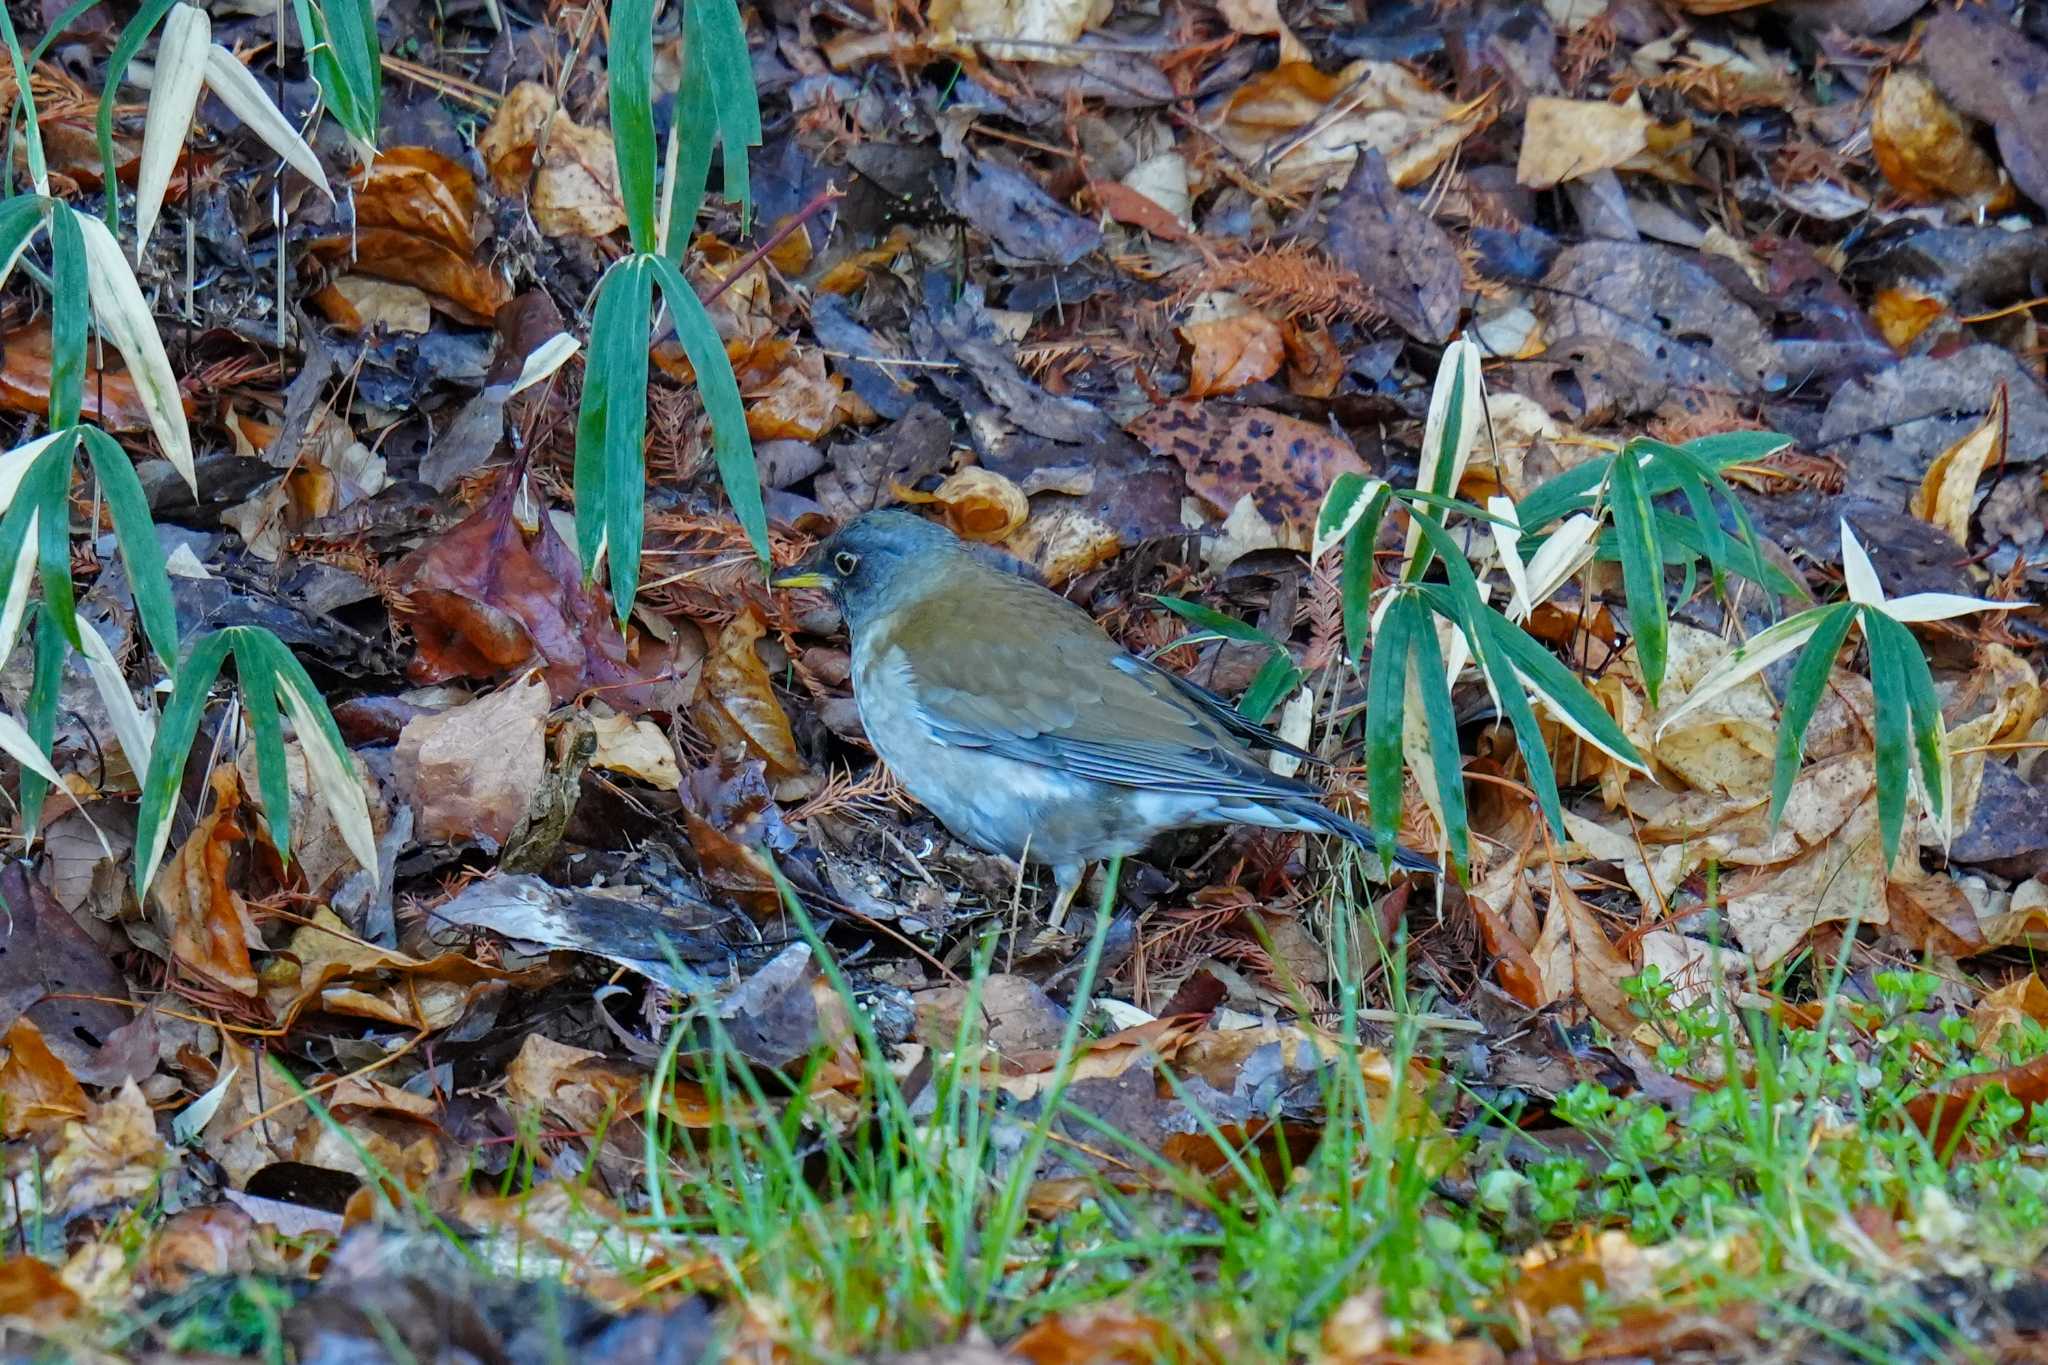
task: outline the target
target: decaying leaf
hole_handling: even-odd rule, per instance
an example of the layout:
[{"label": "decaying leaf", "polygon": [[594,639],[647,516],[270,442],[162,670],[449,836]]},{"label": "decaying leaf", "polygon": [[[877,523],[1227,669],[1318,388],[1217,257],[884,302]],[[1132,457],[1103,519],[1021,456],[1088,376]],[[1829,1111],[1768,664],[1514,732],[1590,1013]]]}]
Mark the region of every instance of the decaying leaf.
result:
[{"label": "decaying leaf", "polygon": [[1179,330],[1191,349],[1191,372],[1187,395],[1195,399],[1230,392],[1269,378],[1277,372],[1287,352],[1279,325],[1263,314],[1246,308],[1222,315],[1184,323]]},{"label": "decaying leaf", "polygon": [[247,996],[256,995],[258,983],[249,952],[264,946],[244,899],[230,885],[229,874],[236,847],[247,836],[236,819],[242,798],[238,776],[232,765],[214,771],[210,786],[214,808],[202,818],[185,844],[159,869],[151,891],[164,920],[166,938],[175,964],[202,981]]},{"label": "decaying leaf", "polygon": [[1130,425],[1131,434],[1157,453],[1175,459],[1187,473],[1190,488],[1220,513],[1229,513],[1246,497],[1259,518],[1274,531],[1273,544],[1304,551],[1311,547],[1316,516],[1332,480],[1342,472],[1367,473],[1366,467],[1346,441],[1319,426],[1261,408],[1228,408],[1215,404],[1178,403],[1151,409]]},{"label": "decaying leaf", "polygon": [[322,260],[347,263],[356,273],[417,287],[431,297],[438,309],[467,324],[487,325],[513,294],[502,273],[478,258],[477,191],[471,175],[457,163],[426,147],[385,148],[364,172],[356,193],[356,229],[353,234],[319,239],[311,247]]},{"label": "decaying leaf", "polygon": [[490,124],[479,137],[478,146],[500,195],[518,195],[531,186],[531,206],[536,226],[550,236],[605,237],[627,225],[611,135],[605,128],[580,125],[556,104],[552,91],[535,81],[522,81],[509,90]]},{"label": "decaying leaf", "polygon": [[763,759],[780,800],[814,791],[818,778],[809,772],[796,748],[790,724],[755,646],[767,629],[757,612],[749,611],[733,618],[713,645],[704,663],[702,695],[690,710],[695,721],[717,750]]},{"label": "decaying leaf", "polygon": [[1982,425],[1947,448],[1932,462],[1910,504],[1913,514],[1943,529],[1959,547],[1969,544],[1969,523],[1974,510],[1977,487],[1986,469],[2004,463],[2009,432],[2007,392],[2002,384],[1994,395]]},{"label": "decaying leaf", "polygon": [[1535,97],[1528,102],[1517,172],[1519,183],[1534,189],[1548,189],[1562,182],[1619,167],[1648,148],[1651,119],[1636,98],[1623,105],[1605,101]]},{"label": "decaying leaf", "polygon": [[1375,148],[1385,156],[1395,185],[1413,187],[1434,172],[1463,140],[1482,127],[1483,100],[1460,105],[1433,91],[1396,63],[1361,60],[1329,75],[1306,63],[1284,63],[1244,84],[1230,98],[1219,135],[1234,154],[1269,175],[1272,189],[1291,194],[1347,172],[1362,148]]},{"label": "decaying leaf", "polygon": [[1973,130],[1924,75],[1910,68],[1898,67],[1887,73],[1873,100],[1870,130],[1872,154],[1891,187],[1915,202],[1928,203],[1944,199],[1994,195],[2001,183],[1997,166],[1977,142]]},{"label": "decaying leaf", "polygon": [[901,500],[914,504],[937,504],[947,525],[963,539],[995,543],[1008,539],[1022,527],[1030,514],[1029,503],[1021,489],[1006,477],[975,465],[955,472],[931,493],[922,493],[896,485],[894,491]]},{"label": "decaying leaf", "polygon": [[525,816],[545,773],[545,722],[550,709],[549,688],[538,678],[530,675],[505,689],[448,711],[422,716],[406,724],[396,752],[396,768],[401,782],[410,792],[418,814],[417,831],[422,840],[477,843],[491,850],[503,845]]}]

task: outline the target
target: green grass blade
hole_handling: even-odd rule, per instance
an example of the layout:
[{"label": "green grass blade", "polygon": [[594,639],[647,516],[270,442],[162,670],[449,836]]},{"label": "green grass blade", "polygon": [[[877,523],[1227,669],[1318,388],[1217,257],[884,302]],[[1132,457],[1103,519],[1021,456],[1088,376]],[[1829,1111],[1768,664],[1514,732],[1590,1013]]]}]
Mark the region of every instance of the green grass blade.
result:
[{"label": "green grass blade", "polygon": [[171,820],[182,783],[186,762],[211,690],[234,636],[224,629],[200,638],[175,672],[172,694],[159,722],[147,774],[143,778],[136,839],[135,888],[139,897],[145,897],[162,860],[171,830]]},{"label": "green grass blade", "polygon": [[[70,645],[49,609],[39,606],[35,634],[34,671],[25,717],[27,734],[45,756],[51,753],[64,665]],[[32,836],[38,826],[40,813],[50,787],[45,777],[26,766],[21,772],[20,797],[23,836]]]},{"label": "green grass blade", "polygon": [[323,0],[321,7],[334,65],[349,98],[346,109],[352,120],[343,124],[366,145],[375,145],[381,121],[381,52],[372,0]]},{"label": "green grass blade", "polygon": [[1391,487],[1381,484],[1343,536],[1344,556],[1339,584],[1347,651],[1355,668],[1361,667],[1369,644],[1374,553],[1381,524],[1392,497]]},{"label": "green grass blade", "polygon": [[1628,618],[1635,641],[1645,689],[1652,706],[1656,706],[1667,663],[1669,630],[1662,548],[1658,540],[1653,509],[1646,493],[1639,460],[1632,449],[1626,449],[1611,463],[1610,506],[1623,573]]},{"label": "green grass blade", "polygon": [[763,565],[769,560],[768,530],[744,405],[724,344],[703,305],[674,263],[662,257],[651,258],[679,338],[695,371],[702,401],[713,425],[715,457],[729,502]]},{"label": "green grass blade", "polygon": [[1421,605],[1413,593],[1399,590],[1382,616],[1379,629],[1372,643],[1367,679],[1366,742],[1369,815],[1383,869],[1391,869],[1403,796],[1403,763],[1402,746],[1410,639],[1418,624],[1428,629]]},{"label": "green grass blade", "polygon": [[1468,879],[1469,820],[1461,755],[1447,665],[1433,620],[1422,614],[1412,635],[1410,675],[1421,698],[1428,730],[1434,780],[1453,863],[1461,881]]},{"label": "green grass blade", "polygon": [[1270,650],[1281,650],[1283,646],[1271,636],[1246,622],[1200,603],[1164,594],[1154,594],[1154,600],[1181,618],[1205,630],[1238,642],[1263,646]]},{"label": "green grass blade", "polygon": [[1826,609],[1796,665],[1783,702],[1774,769],[1772,797],[1769,814],[1770,827],[1775,831],[1804,754],[1806,731],[1825,689],[1838,653],[1856,614],[1854,604],[1842,603]]},{"label": "green grass blade", "polygon": [[659,249],[655,239],[657,147],[652,112],[653,0],[616,0],[610,8],[610,48],[608,62],[608,91],[619,186],[634,251],[644,253]]},{"label": "green grass blade", "polygon": [[119,89],[127,69],[176,0],[146,0],[114,45],[103,72],[103,88],[97,116],[96,134],[101,160],[106,204],[105,221],[110,231],[118,234],[120,223],[118,172],[113,141],[113,123]]},{"label": "green grass blade", "polygon": [[572,487],[576,505],[575,528],[576,547],[586,579],[595,576],[597,555],[604,544],[605,451],[606,433],[612,413],[610,359],[613,353],[610,334],[620,307],[610,296],[627,288],[617,282],[623,266],[615,264],[599,281],[594,302],[590,343],[586,356],[578,419]]},{"label": "green grass blade", "polygon": [[131,584],[144,633],[167,669],[175,662],[179,638],[169,574],[144,490],[126,453],[113,438],[97,428],[85,427],[81,432],[105,503],[111,513],[117,544]]},{"label": "green grass blade", "polygon": [[79,422],[87,355],[87,332],[91,311],[83,238],[74,212],[59,200],[51,203],[49,223],[52,255],[51,368],[49,383],[49,421],[53,428],[72,426]]},{"label": "green grass blade", "polygon": [[272,633],[259,627],[237,628],[237,659],[245,655],[267,672],[269,685],[294,723],[312,787],[333,820],[342,839],[358,863],[376,881],[380,874],[376,836],[362,784],[349,750],[325,700],[297,656]]},{"label": "green grass blade", "polygon": [[290,847],[290,791],[274,673],[262,655],[263,651],[246,636],[237,636],[233,647],[243,708],[252,732],[257,762],[259,803],[271,841],[282,863],[289,867]]},{"label": "green grass blade", "polygon": [[[1898,851],[1910,783],[1909,757],[1912,722],[1906,655],[1919,652],[1909,633],[1870,607],[1856,607],[1869,650],[1871,682],[1875,699],[1875,777],[1886,868],[1890,867]],[[1902,648],[1899,637],[1885,627],[1892,626],[1907,637]]]},{"label": "green grass blade", "polygon": [[1238,712],[1254,722],[1264,724],[1274,705],[1299,687],[1303,676],[1285,650],[1276,650],[1267,657],[1240,699]]},{"label": "green grass blade", "polygon": [[1761,460],[1792,445],[1792,438],[1782,434],[1760,431],[1732,431],[1703,436],[1684,443],[1681,449],[1719,471],[1735,464]]}]

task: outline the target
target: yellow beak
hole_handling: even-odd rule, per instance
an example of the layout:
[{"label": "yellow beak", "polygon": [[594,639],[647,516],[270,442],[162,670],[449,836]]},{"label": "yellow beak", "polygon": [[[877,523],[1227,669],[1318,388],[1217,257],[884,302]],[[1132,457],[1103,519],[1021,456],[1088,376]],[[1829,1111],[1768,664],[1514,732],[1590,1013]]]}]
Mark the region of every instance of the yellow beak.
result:
[{"label": "yellow beak", "polygon": [[783,589],[796,589],[825,588],[830,585],[824,575],[814,571],[792,571],[770,578],[771,586]]}]

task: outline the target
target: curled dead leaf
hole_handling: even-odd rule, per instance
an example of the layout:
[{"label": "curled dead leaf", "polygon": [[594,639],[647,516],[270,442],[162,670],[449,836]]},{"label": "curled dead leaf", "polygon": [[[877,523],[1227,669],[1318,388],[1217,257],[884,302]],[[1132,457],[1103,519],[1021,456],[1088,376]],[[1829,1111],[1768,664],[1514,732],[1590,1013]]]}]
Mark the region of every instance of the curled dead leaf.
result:
[{"label": "curled dead leaf", "polygon": [[947,525],[961,538],[989,543],[1004,541],[1024,525],[1029,516],[1029,503],[1021,489],[1004,475],[972,465],[949,476],[935,491],[926,494],[893,483],[892,492],[902,501],[914,504],[937,504]]}]

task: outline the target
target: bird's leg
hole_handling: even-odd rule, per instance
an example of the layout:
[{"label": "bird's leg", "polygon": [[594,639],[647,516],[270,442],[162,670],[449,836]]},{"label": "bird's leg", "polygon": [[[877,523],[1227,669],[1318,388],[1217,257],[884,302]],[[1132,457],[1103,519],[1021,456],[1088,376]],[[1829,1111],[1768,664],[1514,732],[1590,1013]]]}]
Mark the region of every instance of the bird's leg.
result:
[{"label": "bird's leg", "polygon": [[1057,893],[1047,921],[1047,928],[1052,931],[1059,931],[1069,907],[1082,886],[1086,864],[1079,862],[1061,864],[1055,867]]}]

